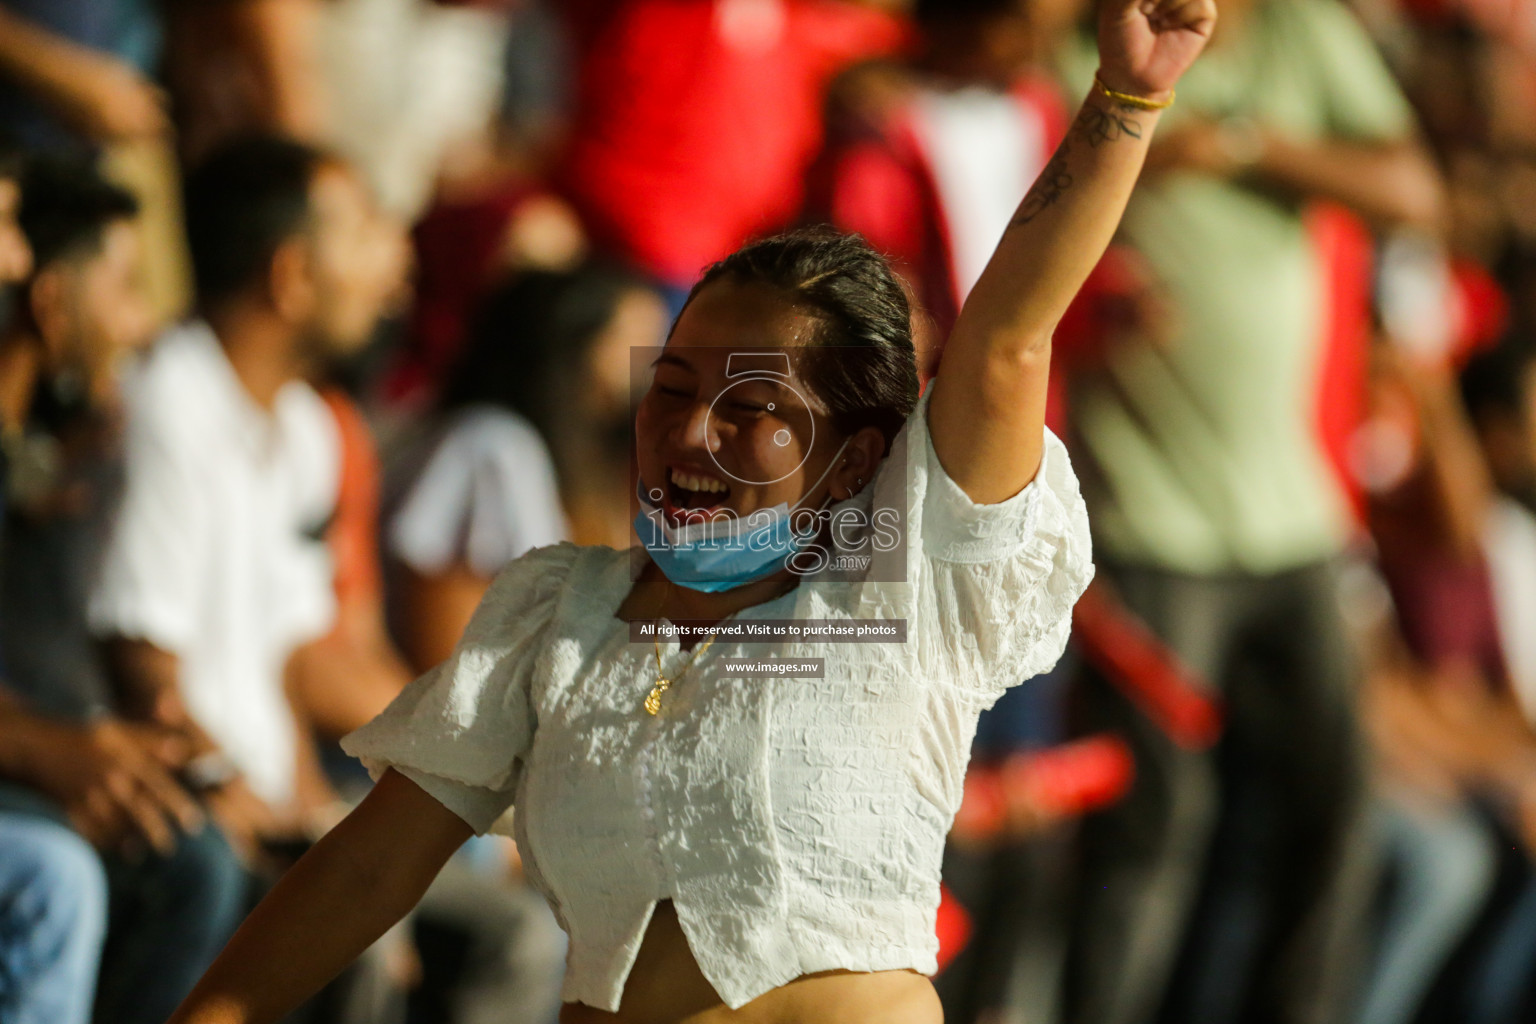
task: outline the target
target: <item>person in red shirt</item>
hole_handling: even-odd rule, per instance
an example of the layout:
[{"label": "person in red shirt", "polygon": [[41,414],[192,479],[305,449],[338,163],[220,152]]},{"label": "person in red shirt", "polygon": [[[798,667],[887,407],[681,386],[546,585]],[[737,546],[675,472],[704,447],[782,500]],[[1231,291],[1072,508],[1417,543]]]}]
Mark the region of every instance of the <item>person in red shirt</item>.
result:
[{"label": "person in red shirt", "polygon": [[924,38],[912,60],[896,64],[871,64],[844,76],[833,96],[827,146],[813,170],[807,215],[860,233],[899,264],[942,336],[953,320],[1007,222],[1007,214],[993,215],[992,207],[1006,203],[1036,178],[1067,127],[1067,108],[1053,81],[1039,70],[1049,42],[1078,6],[1076,0],[918,0],[913,17]]},{"label": "person in red shirt", "polygon": [[577,57],[578,81],[570,142],[558,181],[584,218],[598,248],[645,271],[682,295],[705,265],[726,255],[752,236],[790,224],[802,209],[804,174],[822,142],[822,97],[833,75],[860,59],[896,51],[906,37],[903,22],[874,3],[828,0],[575,0],[565,6]]}]

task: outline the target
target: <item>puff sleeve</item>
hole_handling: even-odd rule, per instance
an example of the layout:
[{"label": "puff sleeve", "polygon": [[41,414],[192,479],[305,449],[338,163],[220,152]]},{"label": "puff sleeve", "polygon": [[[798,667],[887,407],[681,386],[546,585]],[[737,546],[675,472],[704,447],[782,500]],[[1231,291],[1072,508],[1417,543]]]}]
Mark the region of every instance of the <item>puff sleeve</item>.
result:
[{"label": "puff sleeve", "polygon": [[926,394],[909,420],[909,452],[918,479],[913,496],[921,554],[917,567],[927,636],[937,649],[943,676],[963,701],[984,708],[995,702],[1006,689],[1053,667],[1064,651],[1071,626],[1071,611],[1094,575],[1086,509],[1065,446],[1047,427],[1037,476],[1015,496],[995,504],[975,504],[941,466],[928,432]]},{"label": "puff sleeve", "polygon": [[494,580],[451,656],[406,687],[376,719],[342,739],[343,750],[361,760],[376,781],[391,766],[411,780],[483,835],[512,804],[523,760],[537,724],[530,692],[538,658],[546,644],[562,584],[579,549],[574,544],[564,543],[534,550],[510,563]]}]

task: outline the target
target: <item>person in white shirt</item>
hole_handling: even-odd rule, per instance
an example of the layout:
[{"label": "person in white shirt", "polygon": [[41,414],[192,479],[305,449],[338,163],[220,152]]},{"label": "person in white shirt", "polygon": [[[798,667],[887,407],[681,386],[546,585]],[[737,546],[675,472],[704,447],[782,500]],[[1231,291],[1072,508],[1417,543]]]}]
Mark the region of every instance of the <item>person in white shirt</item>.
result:
[{"label": "person in white shirt", "polygon": [[90,610],[93,630],[105,639],[113,674],[130,713],[186,732],[202,754],[191,773],[224,831],[248,850],[261,834],[284,831],[292,822],[304,754],[284,690],[284,667],[295,648],[326,633],[334,614],[331,564],[321,535],[338,496],[338,441],[334,420],[304,377],[316,364],[357,349],[369,339],[394,286],[378,219],[364,186],[345,164],[304,144],[277,138],[251,138],[214,152],[188,179],[186,211],[200,315],[162,338],[126,383],[127,490],[115,518]]},{"label": "person in white shirt", "polygon": [[[957,807],[977,716],[1009,686],[1051,666],[1064,650],[1073,606],[1093,575],[1086,511],[1064,446],[1043,427],[1052,330],[1113,235],[1173,86],[1204,46],[1216,19],[1211,0],[1117,0],[1101,8],[1099,75],[1051,168],[1024,199],[958,319],[931,387],[919,396],[909,303],[889,264],[858,237],[808,230],[751,244],[708,270],[678,317],[635,416],[639,548],[550,545],[516,559],[496,580],[452,656],[409,686],[381,716],[344,742],[379,778],[370,796],[281,879],[172,1019],[172,1024],[258,1024],[277,1020],[407,912],[467,836],[495,827],[510,807],[525,870],[571,936],[560,1019],[567,1024],[881,1021],[887,1024],[938,1024],[943,1014],[933,987],[940,856]],[[832,643],[826,629],[892,631],[892,642]],[[686,620],[712,632],[663,640],[644,631]],[[803,631],[759,646],[748,638],[780,621]],[[768,653],[799,674],[786,679],[763,668]]]},{"label": "person in white shirt", "polygon": [[641,278],[616,267],[590,263],[570,271],[527,271],[491,294],[478,315],[467,348],[439,398],[435,419],[417,450],[399,458],[385,539],[394,567],[392,621],[405,653],[419,672],[447,658],[494,578],[511,560],[531,549],[567,539],[582,543],[628,543],[633,510],[626,485],[634,388],[631,349],[657,346],[666,334],[667,314],[661,296]]}]

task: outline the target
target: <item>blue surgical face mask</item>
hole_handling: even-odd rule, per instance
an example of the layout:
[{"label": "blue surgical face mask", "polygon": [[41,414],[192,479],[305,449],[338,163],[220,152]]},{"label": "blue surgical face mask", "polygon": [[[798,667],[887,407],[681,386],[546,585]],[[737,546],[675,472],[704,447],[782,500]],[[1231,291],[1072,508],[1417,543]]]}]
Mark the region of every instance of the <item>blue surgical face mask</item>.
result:
[{"label": "blue surgical face mask", "polygon": [[[635,532],[652,559],[672,583],[709,593],[726,591],[756,581],[780,569],[816,535],[816,529],[800,535],[793,528],[794,512],[800,508],[804,497],[792,507],[785,501],[771,508],[757,509],[740,518],[727,512],[693,519],[678,527],[668,521],[660,503],[652,499],[641,482],[638,495],[642,506],[634,521]],[[813,492],[836,464],[847,444],[846,439],[822,474],[806,491]]]}]

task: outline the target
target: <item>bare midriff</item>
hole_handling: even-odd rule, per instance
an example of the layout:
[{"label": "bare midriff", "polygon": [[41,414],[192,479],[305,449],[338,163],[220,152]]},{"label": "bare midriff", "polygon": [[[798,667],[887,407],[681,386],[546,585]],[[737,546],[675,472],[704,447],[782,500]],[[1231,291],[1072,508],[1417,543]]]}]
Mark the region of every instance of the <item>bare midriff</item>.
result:
[{"label": "bare midriff", "polygon": [[874,972],[830,971],[804,975],[756,998],[735,1011],[726,1006],[697,966],[670,900],[662,900],[657,905],[624,989],[619,1012],[611,1013],[576,1003],[565,1003],[559,1018],[561,1024],[852,1024],[869,1021],[884,1024],[943,1024],[938,996],[928,978],[912,970]]}]

